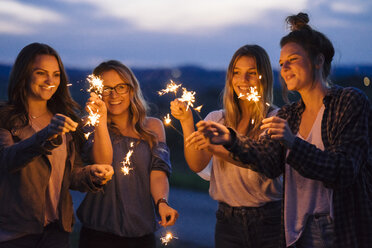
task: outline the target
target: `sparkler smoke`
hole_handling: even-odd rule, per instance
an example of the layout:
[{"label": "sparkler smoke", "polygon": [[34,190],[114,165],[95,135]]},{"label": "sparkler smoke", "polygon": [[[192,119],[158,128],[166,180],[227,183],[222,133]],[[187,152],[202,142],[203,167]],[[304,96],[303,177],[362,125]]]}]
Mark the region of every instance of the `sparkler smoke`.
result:
[{"label": "sparkler smoke", "polygon": [[178,130],[171,124],[171,119],[169,114],[168,112],[167,116],[164,116],[163,119],[164,119],[163,121],[166,126],[170,126],[171,127],[179,134],[183,137],[183,134]]},{"label": "sparkler smoke", "polygon": [[173,238],[176,239],[178,239],[178,237],[172,236],[174,235],[170,232],[167,232],[165,236],[161,237],[160,239],[162,243],[162,244],[166,246]]}]

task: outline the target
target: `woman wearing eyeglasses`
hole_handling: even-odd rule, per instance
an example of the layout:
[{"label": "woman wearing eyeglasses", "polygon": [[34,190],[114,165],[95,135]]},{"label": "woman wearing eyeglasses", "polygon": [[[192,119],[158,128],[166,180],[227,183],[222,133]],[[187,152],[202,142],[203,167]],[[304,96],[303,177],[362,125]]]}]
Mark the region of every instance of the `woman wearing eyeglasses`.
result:
[{"label": "woman wearing eyeglasses", "polygon": [[[111,183],[106,185],[102,192],[94,194],[88,193],[76,213],[83,225],[80,235],[80,247],[137,247],[142,248],[155,247],[155,237],[154,233],[159,227],[159,223],[163,226],[169,226],[174,224],[178,215],[177,211],[170,207],[167,201],[169,190],[168,176],[172,173],[169,158],[169,150],[166,144],[164,128],[162,122],[158,119],[146,116],[146,103],[143,98],[139,84],[132,71],[120,62],[112,60],[102,63],[94,69],[93,74],[102,78],[104,87],[102,95],[102,100],[93,93],[87,104],[94,112],[98,111],[101,116],[99,123],[90,139],[86,148],[86,154],[90,154],[90,159],[94,161],[106,161],[111,158],[115,173]],[[156,213],[160,215],[161,221],[157,221],[158,217]],[[122,170],[126,165],[127,171]]]}]

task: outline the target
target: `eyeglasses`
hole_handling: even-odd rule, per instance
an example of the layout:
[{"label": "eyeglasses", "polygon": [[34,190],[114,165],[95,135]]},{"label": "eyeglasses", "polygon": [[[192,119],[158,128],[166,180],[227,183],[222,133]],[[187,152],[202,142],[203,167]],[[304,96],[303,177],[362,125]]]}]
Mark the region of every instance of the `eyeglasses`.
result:
[{"label": "eyeglasses", "polygon": [[114,89],[117,94],[124,94],[128,93],[129,90],[131,86],[130,84],[122,83],[123,84],[119,84],[114,87],[109,87],[105,86],[103,89],[102,94],[104,96],[109,96]]}]

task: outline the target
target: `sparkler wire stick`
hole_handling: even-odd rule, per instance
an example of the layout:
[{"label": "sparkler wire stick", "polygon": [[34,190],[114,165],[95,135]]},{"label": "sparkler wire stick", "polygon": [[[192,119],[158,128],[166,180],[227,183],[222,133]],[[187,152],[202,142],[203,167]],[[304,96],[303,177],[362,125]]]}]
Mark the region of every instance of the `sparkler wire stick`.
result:
[{"label": "sparkler wire stick", "polygon": [[164,118],[164,123],[166,126],[170,126],[171,127],[179,134],[183,137],[183,134],[176,128],[171,124],[171,119],[169,115],[169,112],[166,117],[165,115]]}]

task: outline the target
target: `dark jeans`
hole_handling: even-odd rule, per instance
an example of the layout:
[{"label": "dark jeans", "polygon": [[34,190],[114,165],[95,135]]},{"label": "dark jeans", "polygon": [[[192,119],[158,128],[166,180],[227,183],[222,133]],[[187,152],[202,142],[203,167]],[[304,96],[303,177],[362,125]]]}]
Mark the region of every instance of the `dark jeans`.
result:
[{"label": "dark jeans", "polygon": [[275,202],[270,202],[261,207],[231,207],[224,203],[219,203],[219,207],[216,214],[217,220],[215,231],[215,248],[271,248],[278,247],[280,238],[281,228],[281,201],[277,201]]},{"label": "dark jeans", "polygon": [[334,239],[334,223],[331,217],[327,214],[316,214],[308,217],[304,230],[301,236],[297,242],[291,248],[329,248],[333,247]]},{"label": "dark jeans", "polygon": [[51,223],[45,227],[43,233],[39,234],[34,234],[26,235],[16,239],[3,242],[0,243],[0,248],[69,248],[70,246],[69,241],[69,237],[70,233],[66,232],[60,230],[57,223]]},{"label": "dark jeans", "polygon": [[105,247],[116,248],[155,248],[156,246],[155,237],[154,233],[149,234],[141,237],[137,237],[133,238],[123,237],[110,233],[98,231],[91,229],[87,228],[83,226],[80,232],[80,237],[79,248],[101,248]]}]

